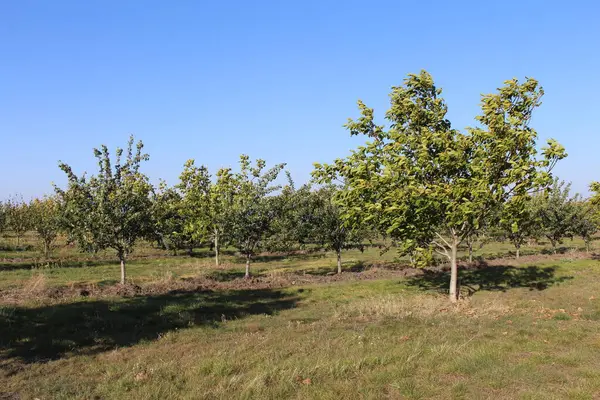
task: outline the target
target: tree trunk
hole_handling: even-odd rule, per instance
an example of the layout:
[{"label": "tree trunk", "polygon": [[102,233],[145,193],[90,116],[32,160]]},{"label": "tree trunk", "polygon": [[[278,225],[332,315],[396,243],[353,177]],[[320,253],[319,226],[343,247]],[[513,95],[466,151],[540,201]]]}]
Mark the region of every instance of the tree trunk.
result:
[{"label": "tree trunk", "polygon": [[217,268],[220,264],[219,259],[219,235],[217,234],[215,234],[214,241],[215,259],[216,264]]},{"label": "tree trunk", "polygon": [[519,259],[520,255],[520,246],[515,246],[516,248],[516,259]]},{"label": "tree trunk", "polygon": [[193,255],[193,245],[190,245],[188,248],[188,254],[191,258]]},{"label": "tree trunk", "polygon": [[585,240],[587,241],[585,241],[586,253],[590,253],[590,241]]},{"label": "tree trunk", "polygon": [[125,258],[124,254],[119,256],[120,260],[121,276],[121,282],[120,282],[123,286],[126,282],[126,275],[125,262]]},{"label": "tree trunk", "polygon": [[250,265],[250,254],[247,254],[246,257],[246,263],[245,274],[245,278],[248,279],[250,278],[250,269],[249,271]]},{"label": "tree trunk", "polygon": [[473,244],[471,240],[469,240],[468,243],[468,249],[469,255],[468,253],[469,259],[469,263],[472,263],[473,261]]},{"label": "tree trunk", "polygon": [[339,249],[336,251],[337,255],[337,273],[340,274],[341,274],[342,270],[341,253],[341,249]]},{"label": "tree trunk", "polygon": [[49,254],[49,246],[48,242],[44,241],[44,255],[46,259],[48,258]]},{"label": "tree trunk", "polygon": [[449,298],[452,303],[457,302],[459,293],[458,292],[458,277],[457,254],[457,250],[458,244],[456,238],[453,238],[452,241],[450,258],[451,270],[450,282],[449,293]]},{"label": "tree trunk", "polygon": [[552,239],[550,239],[552,247],[553,253],[553,254],[557,254],[557,245],[556,241],[555,241]]}]

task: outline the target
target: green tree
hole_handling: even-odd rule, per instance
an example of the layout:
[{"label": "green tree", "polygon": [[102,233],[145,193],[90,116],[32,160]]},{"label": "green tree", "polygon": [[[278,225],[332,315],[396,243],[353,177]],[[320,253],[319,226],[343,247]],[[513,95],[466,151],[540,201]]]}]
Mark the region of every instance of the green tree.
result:
[{"label": "green tree", "polygon": [[8,209],[7,204],[1,201],[0,202],[0,235],[2,235],[7,228],[8,222]]},{"label": "green tree", "polygon": [[591,201],[587,200],[582,200],[575,203],[576,213],[576,218],[573,231],[575,235],[581,236],[585,243],[586,252],[590,253],[591,246],[594,236],[600,228],[600,218],[598,206]]},{"label": "green tree", "polygon": [[230,220],[233,197],[233,186],[231,170],[227,168],[220,169],[216,175],[216,181],[213,182],[207,168],[203,166],[195,167],[195,161],[191,159],[185,163],[178,187],[182,194],[183,208],[186,223],[185,228],[187,233],[196,240],[200,242],[210,241],[215,252],[215,265],[220,266],[220,249],[225,243]]},{"label": "green tree", "polygon": [[158,188],[153,191],[152,200],[153,232],[153,238],[158,242],[160,246],[176,255],[178,250],[189,246],[191,239],[185,232],[185,219],[183,213],[183,202],[181,194],[174,187],[168,187],[164,181],[160,181]]},{"label": "green tree", "polygon": [[550,241],[553,251],[556,255],[558,249],[558,245],[563,243],[563,239],[567,237],[572,237],[576,234],[575,231],[578,221],[578,209],[577,204],[580,200],[578,196],[570,196],[570,190],[571,184],[555,179],[552,185],[544,191],[533,196],[532,205],[534,209],[535,215],[539,222],[539,229],[538,234],[546,238]]},{"label": "green tree", "polygon": [[358,102],[362,116],[356,120],[350,120],[346,125],[352,135],[364,134],[371,139],[345,159],[339,159],[330,165],[316,164],[315,177],[324,183],[340,178],[348,187],[335,198],[346,210],[345,217],[378,227],[381,232],[401,241],[414,243],[418,251],[428,251],[423,244],[432,244],[436,252],[447,258],[451,266],[449,293],[452,302],[458,299],[458,278],[457,255],[459,245],[480,226],[483,221],[508,202],[521,203],[528,192],[547,185],[551,178],[550,171],[556,161],[564,156],[564,150],[556,141],[550,141],[539,158],[536,146],[537,133],[529,125],[532,112],[539,104],[543,91],[533,78],[520,83],[515,79],[508,81],[495,93],[482,96],[482,114],[476,118],[479,127],[469,129],[464,133],[452,128],[446,116],[447,106],[429,73],[424,72],[408,75],[402,86],[392,88],[390,96],[391,108],[385,113],[389,128],[375,124],[373,110]]},{"label": "green tree", "polygon": [[257,159],[254,167],[247,155],[241,155],[240,160],[240,171],[231,177],[232,181],[231,189],[233,189],[231,213],[231,224],[229,236],[232,245],[236,247],[246,259],[246,266],[245,277],[249,279],[251,257],[273,233],[274,223],[278,216],[277,209],[274,205],[275,197],[271,195],[282,187],[272,184],[286,164],[278,164],[266,171],[266,161]]},{"label": "green tree", "polygon": [[524,197],[522,204],[510,202],[503,208],[501,217],[498,226],[502,235],[512,243],[516,250],[516,258],[520,258],[520,248],[533,236],[535,236],[539,229],[539,221],[533,208],[531,202],[531,197]]},{"label": "green tree", "polygon": [[345,211],[342,206],[335,201],[336,194],[340,189],[332,185],[328,185],[317,190],[314,194],[316,197],[316,206],[313,210],[313,236],[316,241],[327,249],[335,251],[337,262],[337,273],[342,274],[342,250],[352,248],[363,248],[363,241],[368,235],[363,225],[359,223],[353,224],[344,218]]},{"label": "green tree", "polygon": [[37,236],[42,246],[44,257],[48,258],[51,248],[59,233],[61,228],[61,224],[60,205],[58,200],[54,197],[45,197],[42,199],[35,199],[30,202],[29,206],[32,229],[35,230]]},{"label": "green tree", "polygon": [[10,198],[6,204],[7,210],[7,214],[8,226],[16,236],[16,242],[17,246],[20,246],[20,242],[25,233],[31,229],[31,223],[32,223],[29,205],[25,202],[21,196]]},{"label": "green tree", "polygon": [[116,251],[121,267],[121,285],[126,283],[125,263],[128,256],[133,250],[134,245],[139,238],[151,235],[152,205],[150,196],[152,188],[146,176],[140,172],[141,163],[149,158],[147,154],[142,153],[143,144],[140,140],[134,147],[134,137],[130,136],[127,151],[123,161],[123,149],[117,148],[115,162],[112,161],[107,147],[103,145],[100,149],[94,149],[94,154],[97,159],[99,168],[98,175],[92,176],[88,179],[85,174],[78,178],[69,165],[61,162],[59,166],[68,175],[68,190],[55,189],[61,200],[65,204],[63,218],[67,221],[65,225],[75,240],[80,241],[80,246],[85,249],[103,249],[110,248]]}]

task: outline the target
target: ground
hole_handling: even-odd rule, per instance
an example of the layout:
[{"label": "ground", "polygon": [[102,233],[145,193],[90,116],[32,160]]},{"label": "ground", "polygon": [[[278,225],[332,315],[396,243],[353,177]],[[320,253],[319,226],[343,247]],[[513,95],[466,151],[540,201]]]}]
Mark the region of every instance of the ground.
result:
[{"label": "ground", "polygon": [[[462,300],[455,307],[449,304],[443,292],[447,284],[447,273],[443,267],[422,271],[402,267],[392,252],[381,256],[378,249],[345,252],[344,274],[334,276],[335,257],[330,254],[263,255],[253,267],[255,278],[247,282],[239,277],[244,265],[232,254],[227,257],[225,266],[218,268],[198,250],[196,257],[167,255],[149,247],[142,248],[128,267],[134,285],[117,286],[118,265],[109,261],[110,253],[86,261],[72,249],[58,249],[52,262],[35,261],[36,251],[4,251],[0,272],[0,398],[23,399],[164,399],[168,398],[245,399],[405,399],[429,398],[446,399],[591,399],[600,398],[600,262],[592,255],[571,248],[558,255],[543,254],[529,255],[517,261],[510,257],[508,244],[493,243],[477,251],[487,260],[463,266],[460,272]],[[527,250],[539,254],[543,244]],[[581,247],[578,241],[566,245]]]}]

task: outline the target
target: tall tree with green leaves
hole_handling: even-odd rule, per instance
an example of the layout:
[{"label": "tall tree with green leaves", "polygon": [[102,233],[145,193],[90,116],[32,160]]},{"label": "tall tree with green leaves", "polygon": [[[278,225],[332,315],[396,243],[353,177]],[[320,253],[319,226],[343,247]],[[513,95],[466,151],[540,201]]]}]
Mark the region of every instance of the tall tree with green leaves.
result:
[{"label": "tall tree with green leaves", "polygon": [[115,250],[120,261],[121,273],[121,285],[126,283],[126,260],[138,239],[151,235],[152,208],[151,195],[152,187],[147,178],[140,170],[142,162],[148,160],[149,156],[143,152],[143,144],[141,140],[134,146],[134,137],[131,135],[124,158],[123,149],[117,148],[115,161],[111,159],[108,148],[103,144],[100,149],[94,149],[94,154],[98,162],[99,174],[89,177],[85,175],[77,176],[69,165],[60,161],[59,166],[66,173],[69,187],[65,190],[55,187],[60,200],[65,203],[63,218],[67,221],[66,226],[74,240],[81,241],[80,246],[86,248],[104,249],[109,248]]},{"label": "tall tree with green leaves", "polygon": [[60,205],[58,199],[54,197],[43,197],[45,198],[32,200],[29,204],[29,208],[31,216],[31,225],[37,236],[42,246],[44,257],[48,258],[53,244],[57,237],[61,229],[61,222]]},{"label": "tall tree with green leaves", "polygon": [[559,244],[563,243],[563,238],[572,237],[576,234],[575,231],[578,220],[578,209],[577,204],[580,200],[579,195],[571,196],[570,191],[571,184],[555,179],[551,187],[533,196],[532,205],[534,209],[535,215],[539,222],[539,226],[538,234],[544,237],[550,241],[554,253],[557,253]]},{"label": "tall tree with green leaves", "polygon": [[274,222],[277,218],[277,208],[273,203],[277,200],[271,195],[282,187],[273,184],[286,164],[278,164],[267,170],[265,160],[258,159],[253,166],[248,155],[241,155],[240,160],[240,171],[233,174],[231,190],[233,190],[229,236],[231,244],[237,248],[246,259],[245,277],[250,278],[250,266],[251,258],[255,253],[273,233]]},{"label": "tall tree with green leaves", "polygon": [[22,196],[14,196],[8,200],[6,204],[8,227],[14,234],[16,238],[16,245],[20,246],[22,237],[31,229],[31,223],[32,223],[29,205],[23,200]]},{"label": "tall tree with green leaves", "polygon": [[528,125],[533,111],[539,105],[543,91],[536,80],[530,78],[521,83],[515,79],[508,81],[495,93],[482,96],[482,114],[477,117],[478,127],[469,129],[464,133],[452,128],[450,121],[446,118],[447,106],[429,73],[422,71],[406,78],[402,86],[393,87],[390,96],[391,107],[386,114],[389,128],[375,123],[373,109],[358,101],[362,116],[356,120],[349,120],[346,126],[352,135],[365,135],[370,139],[344,159],[339,159],[330,165],[316,164],[315,177],[321,182],[330,182],[336,179],[342,180],[347,188],[336,195],[336,201],[344,206],[346,218],[359,220],[377,227],[381,232],[401,241],[415,243],[419,250],[426,251],[422,243],[431,243],[436,252],[447,258],[451,267],[449,294],[451,302],[458,299],[458,276],[457,255],[459,245],[491,215],[508,202],[520,203],[531,190],[548,185],[551,179],[550,171],[557,160],[565,156],[563,147],[551,140],[539,158],[537,148],[537,132]]}]

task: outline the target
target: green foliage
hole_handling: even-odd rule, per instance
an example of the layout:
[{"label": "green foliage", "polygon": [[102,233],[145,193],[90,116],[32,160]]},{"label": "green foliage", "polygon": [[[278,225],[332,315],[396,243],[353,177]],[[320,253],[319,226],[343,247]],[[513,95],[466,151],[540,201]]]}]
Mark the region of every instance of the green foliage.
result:
[{"label": "green foliage", "polygon": [[590,252],[590,246],[595,234],[597,233],[600,228],[600,215],[598,206],[589,201],[580,201],[575,204],[576,212],[576,218],[573,230],[574,234],[580,236],[585,241],[586,251]]},{"label": "green foliage", "polygon": [[266,171],[266,161],[260,159],[256,160],[255,166],[252,166],[249,156],[243,155],[240,158],[240,171],[232,175],[230,187],[233,191],[231,207],[229,236],[231,244],[239,250],[246,258],[246,277],[249,277],[249,265],[251,257],[274,232],[274,222],[278,217],[278,209],[274,206],[277,201],[275,197],[270,195],[282,187],[272,184],[286,164],[278,164]]},{"label": "green foliage", "polygon": [[498,225],[501,235],[506,238],[515,246],[517,259],[519,257],[521,247],[531,238],[538,234],[540,222],[539,217],[532,205],[532,200],[530,196],[524,197],[521,202],[509,202],[502,210]]},{"label": "green foliage", "polygon": [[130,136],[127,152],[123,161],[123,149],[117,148],[115,162],[112,161],[107,147],[103,145],[100,149],[94,149],[94,154],[98,161],[99,174],[88,178],[85,174],[78,178],[69,165],[61,162],[59,166],[68,176],[68,187],[65,191],[56,186],[56,191],[63,204],[63,222],[71,238],[79,243],[80,247],[86,250],[114,249],[121,263],[121,283],[125,284],[125,260],[132,251],[135,243],[138,239],[152,234],[152,204],[150,196],[152,189],[147,177],[139,171],[142,162],[148,160],[149,155],[142,153],[143,144],[140,140],[134,148],[134,136]]},{"label": "green foliage", "polygon": [[558,244],[561,244],[564,238],[571,237],[576,234],[577,225],[580,223],[580,213],[581,209],[577,204],[582,200],[576,195],[571,197],[570,192],[571,183],[565,185],[565,182],[556,179],[548,189],[534,196],[532,204],[534,210],[535,216],[539,222],[538,234],[548,239],[556,253]]},{"label": "green foliage", "polygon": [[18,247],[20,244],[20,240],[27,231],[31,229],[32,220],[29,205],[20,197],[14,196],[5,203],[8,226],[16,236]]},{"label": "green foliage", "polygon": [[0,234],[1,234],[7,229],[8,221],[8,205],[5,203],[0,201]]},{"label": "green foliage", "polygon": [[53,244],[59,233],[61,228],[61,224],[60,205],[59,200],[55,197],[43,197],[45,198],[32,200],[29,204],[29,209],[32,229],[35,230],[37,236],[42,246],[43,252],[45,257],[48,257]]},{"label": "green foliage", "polygon": [[215,252],[216,265],[219,265],[219,257],[220,249],[227,241],[233,202],[234,186],[230,168],[221,168],[216,175],[216,181],[213,182],[207,168],[203,166],[195,167],[195,160],[188,160],[180,177],[178,188],[182,194],[182,212],[185,220],[184,231],[193,241],[201,243],[211,241]]},{"label": "green foliage", "polygon": [[191,240],[189,236],[185,232],[185,220],[183,212],[183,200],[181,194],[174,188],[168,187],[164,181],[161,181],[157,189],[153,190],[152,201],[152,208],[153,238],[159,243],[162,248],[169,250],[176,254],[177,250],[190,246]]},{"label": "green foliage", "polygon": [[336,195],[336,200],[344,206],[346,219],[376,226],[381,232],[401,241],[416,243],[413,248],[425,248],[421,244],[432,243],[437,252],[450,259],[453,272],[450,287],[451,298],[455,300],[457,278],[456,254],[458,245],[480,227],[481,222],[496,212],[508,202],[521,203],[530,191],[548,185],[551,181],[550,171],[556,162],[565,156],[563,148],[556,141],[549,141],[540,158],[536,146],[537,133],[529,125],[532,112],[539,104],[543,91],[535,80],[529,78],[522,84],[513,78],[495,93],[482,96],[482,114],[476,118],[480,126],[468,129],[465,134],[453,129],[446,116],[447,106],[429,73],[422,71],[419,75],[411,74],[405,80],[403,86],[393,87],[390,96],[391,107],[386,114],[388,130],[384,125],[375,125],[373,110],[358,102],[362,117],[349,121],[346,126],[352,135],[363,134],[370,139],[345,159],[339,159],[330,165],[316,164],[314,175],[321,183],[341,179],[348,188]]}]

